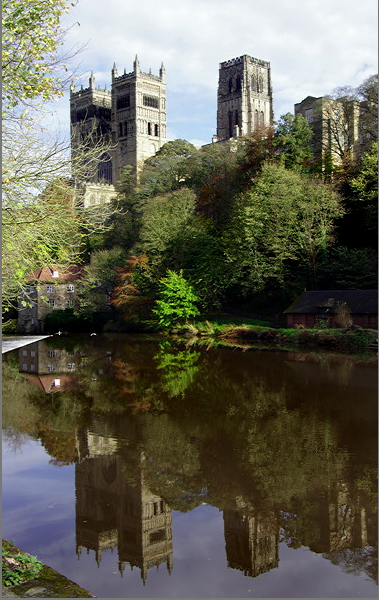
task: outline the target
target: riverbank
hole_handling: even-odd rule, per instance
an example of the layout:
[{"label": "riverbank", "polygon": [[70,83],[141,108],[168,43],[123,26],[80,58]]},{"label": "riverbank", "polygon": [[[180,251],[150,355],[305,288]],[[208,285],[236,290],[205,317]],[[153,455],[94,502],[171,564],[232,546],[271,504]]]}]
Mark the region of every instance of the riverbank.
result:
[{"label": "riverbank", "polygon": [[171,333],[178,336],[199,344],[209,344],[245,348],[257,346],[271,348],[280,348],[290,350],[302,348],[307,349],[318,349],[350,353],[375,353],[378,349],[378,330],[356,328],[324,329],[308,328],[294,329],[278,328],[247,324],[239,325],[207,321],[189,324],[173,329]]},{"label": "riverbank", "polygon": [[[48,598],[95,598],[89,592],[57,572],[53,569],[43,564],[34,557],[18,548],[14,544],[2,539],[2,566],[3,570],[2,587],[2,597],[19,597],[23,598],[27,597]],[[4,584],[12,582],[12,586]]]}]

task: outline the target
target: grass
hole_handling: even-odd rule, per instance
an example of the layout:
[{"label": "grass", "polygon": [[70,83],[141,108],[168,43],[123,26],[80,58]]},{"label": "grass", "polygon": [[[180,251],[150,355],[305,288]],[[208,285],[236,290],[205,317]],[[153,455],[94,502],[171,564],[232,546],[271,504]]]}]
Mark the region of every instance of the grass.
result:
[{"label": "grass", "polygon": [[25,553],[21,552],[14,553],[11,546],[7,542],[3,541],[2,544],[2,584],[7,587],[17,585],[34,578],[39,574],[43,567],[43,564],[35,557]]}]

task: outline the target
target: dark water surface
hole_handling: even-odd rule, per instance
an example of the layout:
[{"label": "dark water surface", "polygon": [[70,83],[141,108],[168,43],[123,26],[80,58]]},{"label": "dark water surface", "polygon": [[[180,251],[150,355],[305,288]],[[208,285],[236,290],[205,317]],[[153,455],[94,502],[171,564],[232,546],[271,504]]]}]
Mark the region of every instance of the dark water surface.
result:
[{"label": "dark water surface", "polygon": [[3,536],[101,598],[160,597],[377,598],[377,359],[360,360],[349,357],[258,350],[202,349],[122,335],[51,338],[3,355]]}]

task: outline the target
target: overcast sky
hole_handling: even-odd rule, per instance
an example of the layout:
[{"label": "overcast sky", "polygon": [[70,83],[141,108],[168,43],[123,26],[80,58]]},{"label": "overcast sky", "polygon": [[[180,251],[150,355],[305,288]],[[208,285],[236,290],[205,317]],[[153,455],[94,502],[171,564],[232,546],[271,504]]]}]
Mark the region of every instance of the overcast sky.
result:
[{"label": "overcast sky", "polygon": [[[377,71],[377,4],[375,0],[259,0],[80,0],[65,19],[66,24],[74,24],[67,36],[66,47],[87,44],[72,62],[78,69],[79,83],[87,87],[89,74],[93,69],[97,84],[111,88],[111,69],[115,61],[120,73],[132,71],[134,58],[137,53],[142,70],[158,74],[162,60],[166,69],[167,93],[167,122],[169,139],[183,138],[198,145],[209,143],[216,132],[217,88],[219,63],[245,54],[270,62],[272,82],[275,120],[285,113],[294,111],[294,103],[299,102],[309,95],[318,96],[329,94],[336,87],[347,85],[355,87]],[[57,104],[58,114],[63,126],[67,128],[69,113],[69,95]]]}]

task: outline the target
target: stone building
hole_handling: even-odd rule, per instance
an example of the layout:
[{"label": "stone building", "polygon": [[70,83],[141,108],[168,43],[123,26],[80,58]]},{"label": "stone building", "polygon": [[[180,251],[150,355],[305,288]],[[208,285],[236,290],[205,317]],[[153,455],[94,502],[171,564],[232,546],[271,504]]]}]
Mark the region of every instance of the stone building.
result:
[{"label": "stone building", "polygon": [[[92,73],[89,79],[89,87],[76,91],[72,84],[70,94],[71,125],[73,134],[73,155],[82,142],[91,134],[95,142],[102,135],[105,141],[113,141],[110,150],[104,154],[96,172],[89,177],[89,184],[101,183],[111,185],[116,184],[124,167],[130,165],[138,173],[144,161],[155,154],[166,141],[166,90],[165,69],[162,63],[158,76],[151,73],[151,69],[147,74],[141,70],[139,61],[136,55],[132,72],[119,74],[115,63],[111,73],[112,80],[111,91],[95,86],[95,79]],[[103,195],[107,191],[103,189]]]},{"label": "stone building", "polygon": [[28,305],[19,309],[18,314],[18,331],[25,334],[38,333],[44,333],[43,319],[52,311],[58,309],[64,310],[75,306],[77,302],[77,282],[81,279],[82,269],[80,266],[72,265],[64,267],[56,266],[39,268],[34,274],[27,278],[27,287],[26,292],[28,296]]},{"label": "stone building", "polygon": [[217,135],[213,137],[213,142],[221,142],[234,137],[249,135],[260,127],[273,126],[273,106],[270,63],[247,55],[221,62],[219,68],[217,123]]},{"label": "stone building", "polygon": [[342,160],[347,157],[356,160],[364,149],[364,139],[361,126],[361,106],[359,102],[346,100],[340,101],[325,97],[318,97],[308,96],[302,101],[294,105],[294,115],[302,115],[308,122],[313,132],[312,146],[315,158],[322,170],[328,170],[334,165],[341,164]]}]

